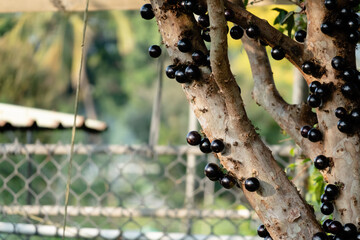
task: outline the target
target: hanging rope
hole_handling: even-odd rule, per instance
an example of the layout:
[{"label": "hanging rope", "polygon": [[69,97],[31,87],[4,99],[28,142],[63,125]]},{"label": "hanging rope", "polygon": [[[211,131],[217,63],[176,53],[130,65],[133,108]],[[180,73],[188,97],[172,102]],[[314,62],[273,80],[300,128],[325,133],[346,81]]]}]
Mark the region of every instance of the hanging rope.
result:
[{"label": "hanging rope", "polygon": [[87,0],[85,9],[84,14],[84,21],[83,32],[81,48],[81,55],[79,72],[79,76],[77,81],[76,92],[75,100],[74,113],[74,120],[72,130],[71,143],[70,156],[68,170],[67,182],[66,187],[65,204],[64,221],[63,230],[63,234],[62,239],[64,240],[67,221],[67,211],[69,199],[70,186],[71,182],[72,163],[73,161],[74,147],[76,128],[76,124],[78,108],[79,97],[80,87],[80,81],[82,76],[83,66],[83,62],[85,53],[84,49],[86,32],[87,26],[88,14],[89,0]]}]

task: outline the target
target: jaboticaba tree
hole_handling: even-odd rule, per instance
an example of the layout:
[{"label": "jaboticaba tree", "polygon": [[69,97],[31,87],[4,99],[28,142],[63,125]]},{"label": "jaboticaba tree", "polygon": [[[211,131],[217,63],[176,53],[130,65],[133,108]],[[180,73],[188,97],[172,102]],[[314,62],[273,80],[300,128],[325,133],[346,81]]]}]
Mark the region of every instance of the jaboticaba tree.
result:
[{"label": "jaboticaba tree", "polygon": [[[166,49],[172,61],[171,65],[166,68],[166,75],[180,84],[202,128],[202,132],[191,131],[187,136],[187,143],[198,146],[204,154],[216,154],[220,164],[212,163],[205,167],[204,174],[212,181],[219,181],[226,189],[236,185],[242,188],[249,202],[263,223],[258,229],[259,236],[265,239],[301,240],[342,239],[359,239],[358,229],[360,221],[360,149],[359,136],[360,114],[359,105],[360,73],[356,70],[355,49],[360,37],[359,31],[358,0],[326,0],[288,1],[298,5],[298,12],[288,14],[277,20],[286,23],[288,36],[273,27],[266,21],[248,12],[244,3],[239,0],[151,0],[151,4],[145,4],[140,11],[142,17],[147,20],[156,19],[163,42],[162,48]],[[315,216],[313,209],[299,194],[296,188],[275,161],[270,151],[258,135],[247,116],[241,96],[241,87],[237,83],[231,71],[228,56],[227,36],[228,32],[231,37],[242,42],[251,66],[254,84],[253,99],[268,112],[283,130],[287,132],[307,157],[312,160],[323,176],[327,184],[321,197],[321,212],[326,216],[321,223]],[[289,104],[280,96],[274,84],[271,68],[265,46],[271,47],[271,57],[279,61],[289,60],[301,73],[309,86],[309,95],[307,102],[299,104]],[[150,57],[158,57],[161,53],[161,47],[154,45],[149,48]],[[293,23],[298,18],[307,22],[307,26]],[[232,29],[228,28],[228,21],[233,22]]]}]

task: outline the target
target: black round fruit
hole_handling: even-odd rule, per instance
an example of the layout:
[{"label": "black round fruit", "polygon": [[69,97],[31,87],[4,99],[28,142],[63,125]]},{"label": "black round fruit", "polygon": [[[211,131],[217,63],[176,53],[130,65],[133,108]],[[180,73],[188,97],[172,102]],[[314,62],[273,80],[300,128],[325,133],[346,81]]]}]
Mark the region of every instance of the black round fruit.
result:
[{"label": "black round fruit", "polygon": [[178,49],[182,52],[187,53],[185,52],[190,52],[192,48],[192,45],[189,39],[185,38],[184,38],[178,41]]},{"label": "black round fruit", "polygon": [[205,139],[202,139],[200,144],[199,147],[201,151],[201,152],[206,153],[211,153],[212,151],[210,147],[210,144],[211,146],[209,139],[207,138],[203,138]]},{"label": "black round fruit", "polygon": [[322,84],[318,81],[314,81],[309,84],[309,88],[310,92],[315,93],[316,88],[320,87]]},{"label": "black round fruit", "polygon": [[280,60],[284,58],[285,57],[285,53],[283,49],[279,46],[276,46],[272,48],[271,52],[271,56],[276,60]]},{"label": "black round fruit", "polygon": [[271,235],[267,236],[263,239],[266,240],[273,240],[271,236],[269,236]]},{"label": "black round fruit", "polygon": [[342,30],[345,26],[345,20],[341,17],[337,18],[336,17],[334,24],[335,28],[338,30]]},{"label": "black round fruit", "polygon": [[325,7],[329,10],[334,10],[337,6],[337,1],[335,0],[325,0],[324,3]]},{"label": "black round fruit", "polygon": [[313,74],[315,67],[314,63],[307,61],[308,62],[304,62],[301,67],[303,72],[307,74],[311,74],[309,75]]},{"label": "black round fruit", "polygon": [[336,235],[331,238],[331,240],[350,240],[341,234],[340,235]]},{"label": "black round fruit", "polygon": [[300,130],[300,134],[301,132],[302,137],[307,138],[308,137],[308,133],[311,128],[311,126],[305,125],[307,126],[303,126]]},{"label": "black round fruit", "polygon": [[339,14],[345,18],[348,16],[349,16],[355,12],[351,9],[349,8],[344,7],[346,8],[342,8],[339,13],[341,13]]},{"label": "black round fruit", "polygon": [[357,76],[357,71],[355,69],[347,68],[349,69],[345,69],[342,74],[342,77],[344,81],[350,82],[355,80]]},{"label": "black round fruit", "polygon": [[260,183],[258,179],[254,177],[253,177],[246,179],[244,184],[245,184],[246,191],[247,190],[251,192],[254,192],[258,190],[260,186]]},{"label": "black round fruit", "polygon": [[345,59],[340,56],[336,56],[332,59],[331,63],[332,67],[337,70],[344,70],[345,66],[346,68],[345,63],[346,65]]},{"label": "black round fruit", "polygon": [[314,160],[314,165],[317,169],[322,170],[328,167],[329,165],[329,159],[323,155],[321,155],[317,156]]},{"label": "black round fruit", "polygon": [[322,194],[320,198],[320,199],[322,203],[325,202],[329,202],[333,200],[334,199],[330,199],[328,195],[324,194]]},{"label": "black round fruit", "polygon": [[319,233],[315,233],[312,238],[312,240],[328,240],[328,237],[326,233],[322,232],[317,232]]},{"label": "black round fruit", "polygon": [[201,135],[196,131],[190,131],[187,135],[186,139],[188,144],[192,145],[193,146],[199,145],[201,142]]},{"label": "black round fruit", "polygon": [[355,239],[358,240],[360,240],[360,232],[358,232]]},{"label": "black round fruit", "polygon": [[348,41],[351,43],[355,43],[359,42],[360,38],[360,34],[359,31],[353,31],[349,33],[348,34]]},{"label": "black round fruit", "polygon": [[266,238],[264,237],[269,236],[269,234],[265,226],[263,224],[259,226],[257,230],[258,236],[263,237],[261,238]]},{"label": "black round fruit", "polygon": [[333,33],[334,29],[334,27],[332,23],[328,22],[325,22],[321,24],[320,28],[322,33],[323,33],[327,35],[331,35]]},{"label": "black round fruit", "polygon": [[337,127],[340,132],[347,133],[352,133],[353,130],[351,122],[347,119],[340,119],[337,124]]},{"label": "black round fruit", "polygon": [[150,46],[148,50],[149,54],[152,58],[158,58],[161,54],[162,50],[161,50],[160,46],[156,45],[151,45],[153,46]]},{"label": "black round fruit", "polygon": [[343,227],[341,223],[337,221],[332,221],[328,227],[330,233],[337,234],[342,233],[343,229]]},{"label": "black round fruit", "polygon": [[325,232],[329,232],[329,226],[333,220],[329,219],[327,219],[323,222],[322,227]]},{"label": "black round fruit", "polygon": [[220,168],[217,164],[213,163],[208,163],[205,167],[204,172],[207,177],[212,181],[216,181],[223,177],[223,174]]},{"label": "black round fruit", "polygon": [[255,25],[251,25],[246,29],[246,33],[249,38],[256,38],[258,37],[260,33],[259,28]]},{"label": "black round fruit", "polygon": [[220,140],[218,139],[216,139],[212,141],[211,144],[211,150],[216,153],[219,153],[223,151],[225,147],[224,143]]},{"label": "black round fruit", "polygon": [[323,84],[323,85],[320,86],[316,88],[314,94],[317,96],[321,97],[325,97],[327,92],[328,92],[326,87],[327,86]]},{"label": "black round fruit", "polygon": [[231,9],[225,9],[224,13],[225,15],[225,17],[227,21],[231,21],[234,17],[235,14],[234,13]]},{"label": "black round fruit", "polygon": [[185,10],[189,12],[193,12],[195,7],[195,1],[189,0],[185,0],[187,1],[182,1],[181,4],[185,9]]},{"label": "black round fruit", "polygon": [[333,213],[334,209],[334,207],[332,203],[330,202],[323,202],[321,205],[320,209],[323,214],[325,215],[329,215]]},{"label": "black round fruit", "polygon": [[168,78],[173,79],[175,78],[176,66],[174,65],[171,65],[167,66],[167,67],[165,71]]},{"label": "black round fruit", "polygon": [[325,194],[334,199],[336,199],[337,195],[338,197],[339,191],[339,190],[337,186],[333,184],[329,184],[325,186],[324,191]]},{"label": "black round fruit", "polygon": [[343,84],[341,88],[341,91],[344,96],[345,97],[349,99],[355,99],[358,95],[358,89],[356,85],[350,82],[346,82],[348,83]]},{"label": "black round fruit", "polygon": [[311,128],[308,132],[308,139],[312,142],[317,142],[321,140],[322,138],[322,133],[320,132],[321,131],[315,128]]},{"label": "black round fruit", "polygon": [[320,107],[322,103],[322,98],[321,100],[320,96],[314,94],[310,94],[307,99],[307,102],[310,107],[315,108]]},{"label": "black round fruit", "polygon": [[220,183],[223,187],[227,189],[231,189],[236,184],[236,180],[230,175],[226,174],[221,178],[220,179]]},{"label": "black round fruit", "polygon": [[203,52],[199,50],[195,50],[192,54],[192,58],[195,64],[200,65],[205,65],[206,63],[206,56]]},{"label": "black round fruit", "polygon": [[202,15],[206,13],[207,12],[207,8],[206,4],[204,5],[199,3],[195,3],[195,5],[193,9],[193,12],[197,15]]},{"label": "black round fruit", "polygon": [[294,36],[296,41],[300,42],[304,42],[307,35],[307,32],[303,30],[297,30],[299,31],[295,32],[295,36]]},{"label": "black round fruit", "polygon": [[206,14],[202,15],[201,14],[198,18],[198,22],[201,27],[206,28],[210,26],[210,23],[209,16]]},{"label": "black round fruit", "polygon": [[175,78],[177,82],[182,83],[187,83],[192,82],[186,77],[185,72],[186,71],[182,68],[178,69],[177,69],[175,73]]},{"label": "black round fruit", "polygon": [[197,66],[193,65],[190,65],[186,67],[185,72],[186,77],[190,79],[194,80],[199,78],[201,74],[200,70]]},{"label": "black round fruit", "polygon": [[344,236],[351,238],[354,238],[355,237],[357,233],[357,229],[355,225],[351,223],[346,223],[345,225],[344,223],[343,232]]},{"label": "black round fruit", "polygon": [[144,4],[140,9],[140,14],[143,19],[149,20],[153,18],[155,17],[153,16],[155,16],[153,11],[152,6],[151,4]]},{"label": "black round fruit", "polygon": [[346,23],[346,27],[348,31],[354,31],[358,30],[359,26],[359,23],[357,18],[351,18],[347,20]]},{"label": "black round fruit", "polygon": [[202,36],[203,40],[207,42],[211,42],[210,32],[210,28],[207,28],[202,31]]},{"label": "black round fruit", "polygon": [[346,118],[347,117],[347,113],[346,109],[342,107],[339,107],[335,109],[335,116],[340,119]]},{"label": "black round fruit", "polygon": [[360,124],[360,109],[358,108],[356,108],[352,110],[350,114],[350,119],[353,124],[357,126]]},{"label": "black round fruit", "polygon": [[239,26],[235,25],[237,26],[233,26],[230,31],[230,36],[234,39],[236,40],[241,39],[244,33],[243,29]]}]

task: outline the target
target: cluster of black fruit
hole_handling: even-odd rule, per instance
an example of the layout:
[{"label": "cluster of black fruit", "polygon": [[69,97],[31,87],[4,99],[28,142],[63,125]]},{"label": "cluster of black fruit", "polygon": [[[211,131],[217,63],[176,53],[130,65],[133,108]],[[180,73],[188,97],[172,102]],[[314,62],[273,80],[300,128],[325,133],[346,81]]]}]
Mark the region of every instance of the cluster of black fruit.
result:
[{"label": "cluster of black fruit", "polygon": [[[200,149],[203,153],[208,153],[212,152],[219,153],[223,151],[225,147],[224,143],[221,140],[217,139],[214,140],[210,143],[209,139],[205,137],[202,139],[201,134],[196,131],[192,131],[187,134],[186,139],[188,143],[193,146],[199,145]],[[228,174],[224,174],[221,168],[217,164],[213,163],[208,163],[205,168],[204,172],[207,177],[213,181],[219,181],[222,186],[228,189],[232,188],[237,182],[236,182],[235,178]],[[244,185],[247,190],[251,192],[257,191],[260,187],[260,183],[258,179],[253,177],[251,177],[245,180]]]},{"label": "cluster of black fruit", "polygon": [[348,113],[345,108],[341,107],[338,107],[335,111],[335,116],[340,119],[339,120],[337,124],[338,130],[344,133],[350,134],[360,126],[360,109],[358,108],[353,109],[348,115]]},{"label": "cluster of black fruit", "polygon": [[[358,0],[350,1],[345,8],[339,8],[337,0],[325,0],[324,3],[325,7],[332,13],[328,16],[335,17],[332,21],[326,21],[322,23],[321,27],[321,31],[325,34],[332,36],[336,33],[344,33],[350,43],[357,43],[360,39],[360,34],[358,30],[360,26],[360,18],[352,8],[358,6],[359,2]],[[341,72],[341,76],[345,82],[342,86],[341,90],[343,94],[346,98],[353,99],[357,98],[359,91],[359,86],[358,82],[360,78],[358,71],[355,69],[347,68],[346,62],[344,58],[340,56],[335,56],[332,60],[331,64],[333,68]]]},{"label": "cluster of black fruit", "polygon": [[222,152],[224,150],[225,146],[222,140],[216,139],[214,140],[210,143],[209,139],[205,137],[203,138],[202,139],[201,134],[196,131],[192,131],[188,133],[186,139],[188,143],[189,144],[193,146],[199,145],[200,150],[204,153],[209,153],[213,152],[218,153]]},{"label": "cluster of black fruit", "polygon": [[[326,233],[321,232],[316,233],[313,237],[312,240],[359,240],[360,238],[360,234],[357,230],[357,229],[355,225],[351,223],[347,223],[343,225],[338,221],[329,219],[328,219],[323,222],[322,227],[323,229]],[[326,232],[327,233],[332,234],[327,236]]]},{"label": "cluster of black fruit", "polygon": [[[313,235],[312,240],[351,240],[355,240],[360,239],[360,234],[357,230],[356,226],[351,223],[347,223],[343,225],[338,221],[328,219],[323,222],[322,227],[325,232],[319,232]],[[328,184],[324,189],[324,193],[321,197],[321,212],[325,215],[329,215],[333,213],[334,207],[332,202],[336,199],[339,194],[339,190],[337,186],[332,184]],[[328,236],[326,233],[332,234]]]},{"label": "cluster of black fruit", "polygon": [[260,236],[260,237],[265,239],[263,240],[272,240],[272,239],[269,233],[264,225],[260,225],[257,230],[258,236]]},{"label": "cluster of black fruit", "polygon": [[317,142],[321,140],[322,138],[322,133],[316,128],[306,125],[300,129],[300,131],[301,135],[305,138],[307,138],[312,142]]},{"label": "cluster of black fruit", "polygon": [[337,186],[333,184],[329,184],[325,186],[324,190],[324,194],[321,195],[321,201],[322,203],[320,208],[322,213],[325,215],[329,215],[333,213],[334,209],[334,207],[332,201],[336,199],[339,194],[339,190]]},{"label": "cluster of black fruit", "polygon": [[332,59],[331,63],[332,67],[340,72],[339,78],[340,77],[343,79],[345,83],[341,86],[341,91],[344,96],[345,97],[349,99],[353,100],[357,99],[360,91],[359,92],[360,82],[360,74],[356,69],[348,68],[346,66],[347,64],[344,58],[340,56],[336,56]]},{"label": "cluster of black fruit", "polygon": [[177,46],[179,50],[184,53],[192,52],[192,56],[193,64],[183,65],[169,65],[165,70],[167,77],[172,79],[176,79],[177,82],[182,83],[190,83],[194,80],[200,79],[201,75],[201,71],[199,66],[210,66],[210,57],[205,55],[202,51],[198,50],[192,50],[192,45],[190,40],[186,38],[178,40]]},{"label": "cluster of black fruit", "polygon": [[327,35],[332,36],[339,33],[345,35],[349,42],[353,43],[357,43],[360,39],[360,34],[358,30],[360,24],[360,20],[358,15],[351,8],[357,6],[359,1],[351,1],[355,3],[347,3],[347,6],[344,8],[340,8],[338,5],[337,0],[325,0],[324,3],[325,7],[329,10],[331,14],[329,14],[329,20],[326,19],[321,25],[320,28],[323,33]]},{"label": "cluster of black fruit", "polygon": [[221,168],[217,164],[213,163],[208,163],[205,167],[204,172],[207,177],[212,181],[219,181],[222,186],[227,189],[230,189],[235,186],[236,183],[237,185],[237,182],[235,178],[229,174],[225,174]]},{"label": "cluster of black fruit", "polygon": [[[309,86],[310,93],[307,99],[307,101],[310,107],[315,108],[320,107],[323,103],[326,98],[328,91],[327,86],[324,84],[322,84],[318,81],[314,81],[310,83]],[[306,73],[305,70],[304,65],[308,65],[305,62],[302,66],[303,71]],[[309,64],[312,62],[308,62]]]},{"label": "cluster of black fruit", "polygon": [[[204,172],[207,177],[212,181],[219,181],[222,186],[227,189],[229,189],[233,187],[237,182],[235,178],[229,174],[225,174],[223,171],[217,164],[213,163],[208,163],[205,167]],[[257,191],[260,187],[260,183],[258,179],[254,177],[251,177],[246,179],[244,183],[245,189],[251,192],[253,192]]]},{"label": "cluster of black fruit", "polygon": [[[202,51],[196,50],[192,51],[193,49],[190,39],[185,38],[178,40],[177,46],[180,52],[187,53],[192,52],[192,60],[193,58],[194,64],[186,65],[169,65],[166,69],[166,74],[169,78],[176,79],[177,82],[182,83],[190,83],[194,80],[198,80],[201,76],[201,72],[198,66],[210,66],[210,55],[205,55]],[[145,4],[141,7],[140,12],[141,16],[148,21],[154,17],[153,9],[151,4]],[[181,1],[179,5],[187,10],[192,9],[197,9],[196,13],[201,14],[206,13],[206,7],[205,10],[198,10],[200,9],[205,9],[200,6],[200,7],[192,1]],[[161,50],[160,46],[156,45],[151,45],[148,50],[150,56],[157,59],[161,54]],[[201,20],[203,25],[206,20]]]}]

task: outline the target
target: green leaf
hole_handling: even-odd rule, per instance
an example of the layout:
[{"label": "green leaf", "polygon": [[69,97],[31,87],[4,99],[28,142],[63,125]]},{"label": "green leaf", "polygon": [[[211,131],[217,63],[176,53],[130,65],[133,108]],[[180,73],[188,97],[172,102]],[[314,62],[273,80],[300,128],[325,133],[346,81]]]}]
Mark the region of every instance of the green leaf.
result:
[{"label": "green leaf", "polygon": [[292,163],[288,165],[287,168],[287,169],[292,170],[294,170],[296,166],[296,163]]},{"label": "green leaf", "polygon": [[288,12],[284,18],[283,20],[282,18],[282,22],[281,20],[280,25],[282,25],[287,22],[287,21],[290,17],[294,16],[294,11],[289,11],[291,12]]},{"label": "green leaf", "polygon": [[315,178],[314,179],[315,184],[319,184],[318,183],[323,181],[323,176],[318,176]]},{"label": "green leaf", "polygon": [[273,8],[272,10],[279,12],[278,16],[275,19],[273,24],[275,25],[276,24],[280,24],[288,13],[286,10],[278,8]]},{"label": "green leaf", "polygon": [[248,0],[244,0],[244,6],[246,7],[248,4]]},{"label": "green leaf", "polygon": [[294,15],[291,15],[291,16],[287,18],[286,23],[287,23],[287,27],[286,28],[288,32],[288,36],[291,37],[291,33],[293,28],[294,28],[295,24]]},{"label": "green leaf", "polygon": [[290,152],[290,154],[293,158],[295,155],[295,148],[291,148],[289,154]]},{"label": "green leaf", "polygon": [[309,158],[307,158],[303,160],[302,163],[303,164],[307,163],[308,162],[312,160]]}]

